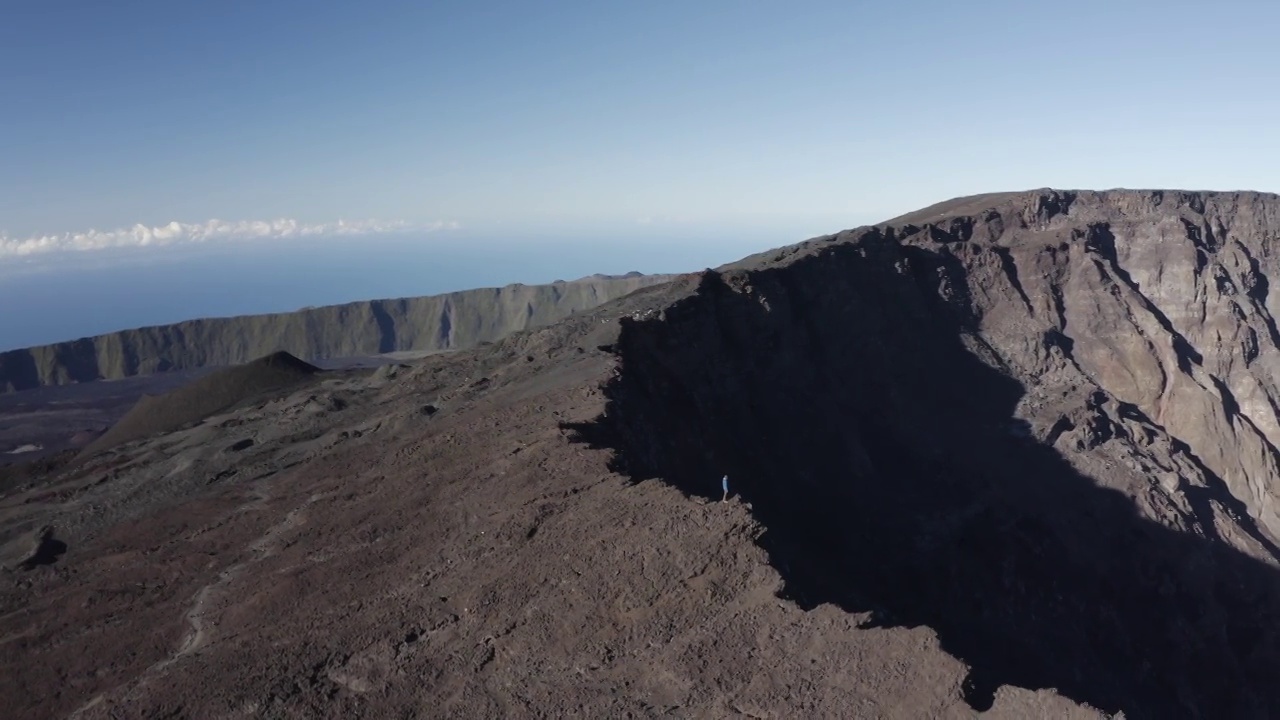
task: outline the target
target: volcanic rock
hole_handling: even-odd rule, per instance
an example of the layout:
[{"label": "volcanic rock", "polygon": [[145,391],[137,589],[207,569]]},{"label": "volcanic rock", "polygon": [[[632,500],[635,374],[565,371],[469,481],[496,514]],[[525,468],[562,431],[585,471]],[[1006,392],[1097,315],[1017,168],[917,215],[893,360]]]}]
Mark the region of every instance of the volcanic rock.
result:
[{"label": "volcanic rock", "polygon": [[[57,517],[58,540],[75,551],[11,575],[0,594],[0,697],[15,716],[352,716],[1059,717],[1268,717],[1280,715],[1280,576],[1276,508],[1280,336],[1274,325],[1280,197],[1254,193],[1038,191],[960,198],[879,225],[841,232],[643,289],[563,321],[390,371],[345,371],[267,390],[257,400],[195,411],[75,465],[15,472],[0,497],[0,543],[15,548]],[[728,474],[733,497],[720,503],[720,477]]]}]

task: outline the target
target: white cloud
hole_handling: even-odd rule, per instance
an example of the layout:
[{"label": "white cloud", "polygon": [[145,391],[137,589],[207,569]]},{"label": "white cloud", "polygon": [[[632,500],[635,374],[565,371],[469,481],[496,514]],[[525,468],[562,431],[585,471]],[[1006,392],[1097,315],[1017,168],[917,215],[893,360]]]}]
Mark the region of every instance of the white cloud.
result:
[{"label": "white cloud", "polygon": [[108,231],[90,230],[82,232],[16,238],[0,233],[0,259],[73,251],[91,251],[115,248],[130,248],[202,243],[222,240],[245,241],[314,237],[368,235],[410,231],[423,232],[458,229],[458,222],[437,222],[425,224],[412,224],[401,221],[359,220],[340,220],[334,223],[305,224],[293,219],[226,221],[213,219],[200,223],[173,222],[152,228],[138,223],[132,227]]}]

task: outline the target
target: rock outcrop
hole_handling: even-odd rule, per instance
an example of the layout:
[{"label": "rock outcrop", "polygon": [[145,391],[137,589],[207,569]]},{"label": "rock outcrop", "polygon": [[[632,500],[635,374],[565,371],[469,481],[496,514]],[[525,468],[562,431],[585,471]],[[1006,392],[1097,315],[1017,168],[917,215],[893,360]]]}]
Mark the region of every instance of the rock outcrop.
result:
[{"label": "rock outcrop", "polygon": [[624,276],[595,275],[575,281],[540,285],[512,285],[415,298],[365,301],[282,313],[196,320],[111,333],[78,340],[0,353],[0,393],[46,386],[111,379],[175,370],[236,365],[280,350],[310,361],[367,356],[406,351],[435,351],[465,349],[525,329],[545,325],[647,286],[667,281],[666,276],[631,273]]},{"label": "rock outcrop", "polygon": [[1279,456],[1280,346],[1272,279],[1280,276],[1280,196],[1251,193],[1045,191],[962,198],[878,225],[813,240],[706,273],[698,289],[650,318],[627,322],[615,349],[623,368],[607,388],[611,406],[599,423],[580,427],[583,438],[617,449],[618,466],[636,478],[659,477],[693,493],[714,497],[725,471],[768,529],[764,540],[799,603],[877,612],[886,624],[927,625],[938,631],[943,646],[972,667],[965,693],[978,710],[990,705],[999,687],[1054,688],[1072,699],[1128,717],[1262,717],[1280,714],[1280,695],[1271,679],[1280,667]]}]

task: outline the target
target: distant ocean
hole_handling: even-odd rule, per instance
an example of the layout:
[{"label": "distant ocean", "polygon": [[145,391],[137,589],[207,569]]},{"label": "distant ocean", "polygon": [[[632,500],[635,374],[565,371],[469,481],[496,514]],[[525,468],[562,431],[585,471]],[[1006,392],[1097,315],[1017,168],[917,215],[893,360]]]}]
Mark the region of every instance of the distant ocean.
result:
[{"label": "distant ocean", "polygon": [[0,351],[79,338],[119,330],[197,318],[275,312],[368,299],[416,296],[513,283],[538,284],[595,274],[690,272],[723,264],[754,252],[802,240],[763,234],[753,237],[738,233],[716,238],[660,238],[632,237],[607,240],[537,237],[518,240],[461,236],[347,238],[340,240],[288,240],[203,246],[72,253],[25,262],[0,260]]}]

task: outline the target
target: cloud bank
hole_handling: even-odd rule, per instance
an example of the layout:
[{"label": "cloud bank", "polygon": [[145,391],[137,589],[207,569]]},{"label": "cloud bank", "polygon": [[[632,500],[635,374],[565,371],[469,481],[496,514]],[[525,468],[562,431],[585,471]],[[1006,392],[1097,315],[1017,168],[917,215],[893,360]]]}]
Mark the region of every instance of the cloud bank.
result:
[{"label": "cloud bank", "polygon": [[0,233],[0,259],[24,257],[62,252],[103,250],[115,248],[139,248],[202,243],[221,240],[248,241],[314,237],[354,236],[403,232],[428,232],[459,228],[458,222],[437,222],[425,224],[412,224],[402,221],[362,220],[342,220],[332,223],[305,224],[293,219],[226,221],[213,219],[200,223],[171,222],[165,225],[153,227],[137,224],[132,227],[108,231],[91,230],[84,232],[16,238]]}]

